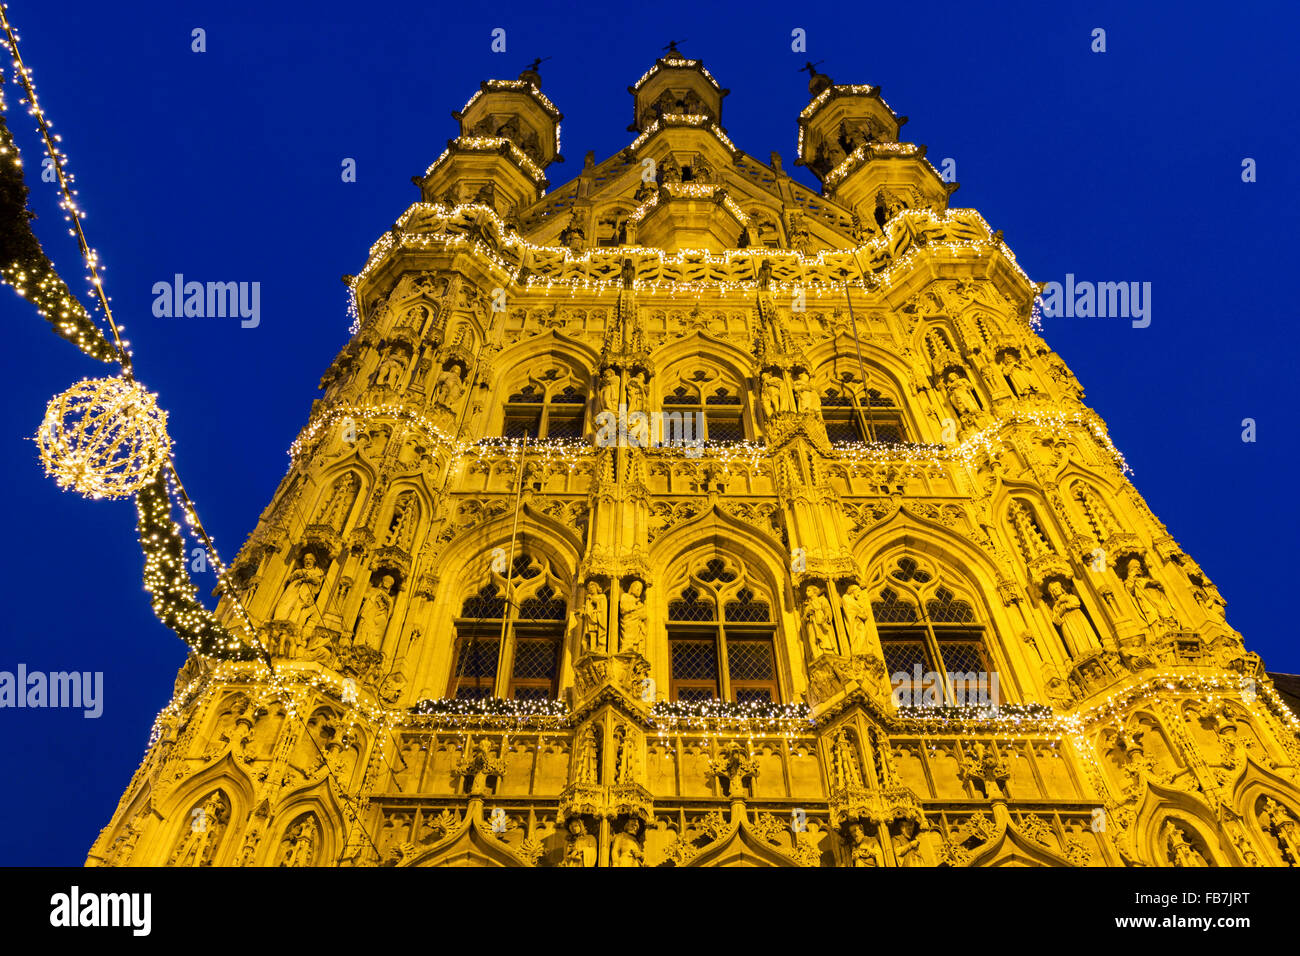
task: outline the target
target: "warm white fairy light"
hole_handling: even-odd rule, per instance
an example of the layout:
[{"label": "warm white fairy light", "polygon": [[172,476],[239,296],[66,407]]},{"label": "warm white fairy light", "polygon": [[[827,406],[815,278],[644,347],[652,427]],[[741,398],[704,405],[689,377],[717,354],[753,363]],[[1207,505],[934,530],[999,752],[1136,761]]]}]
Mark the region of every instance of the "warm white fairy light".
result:
[{"label": "warm white fairy light", "polygon": [[737,149],[734,143],[707,114],[664,114],[649,125],[625,149],[635,152],[660,130],[672,126],[683,126],[704,129],[710,133],[731,152],[735,153]]},{"label": "warm white fairy light", "polygon": [[846,96],[865,96],[874,98],[881,103],[897,123],[898,119],[897,115],[879,93],[879,88],[866,85],[832,85],[813,98],[799,115],[798,124],[797,154],[803,156],[805,131],[812,117],[831,99]]},{"label": "warm white fairy light", "polygon": [[458,136],[453,141],[425,171],[426,179],[446,159],[456,150],[473,151],[499,151],[504,147],[516,164],[538,185],[546,180],[544,171],[507,137],[475,136]]},{"label": "warm white fairy light", "polygon": [[[661,273],[701,263],[729,266],[744,264],[745,277],[733,279],[684,280],[676,276],[637,280],[635,289],[692,295],[703,291],[756,291],[755,279],[764,258],[774,266],[773,292],[842,293],[846,274],[851,287],[864,288],[859,263],[884,263],[870,272],[870,286],[888,286],[896,276],[908,274],[921,260],[941,254],[957,260],[1000,255],[1029,290],[1034,287],[1009,248],[993,235],[986,222],[975,210],[902,210],[889,221],[877,236],[855,247],[805,254],[795,250],[760,247],[712,252],[695,248],[670,252],[655,247],[629,246],[590,249],[578,252],[563,247],[533,244],[505,225],[494,210],[485,205],[416,203],[399,218],[396,228],[382,235],[371,248],[367,262],[353,281],[353,288],[398,250],[466,246],[508,274],[516,274],[522,264],[530,270],[524,288],[615,290],[622,288],[621,267],[624,257],[637,259],[639,274],[653,269]],[[901,257],[889,253],[905,231],[911,234],[957,226],[970,237],[955,241],[914,242]],[[491,227],[495,246],[513,257],[509,260],[480,240],[467,238],[470,231]],[[423,219],[437,221],[437,230],[415,233],[405,231]],[[592,271],[604,271],[604,278],[593,278]]]},{"label": "warm white fairy light", "polygon": [[655,192],[629,215],[627,221],[629,225],[640,222],[648,213],[659,205],[662,193],[671,198],[699,199],[716,201],[720,198],[720,203],[742,226],[747,226],[751,220],[728,195],[723,187],[711,184],[695,183],[666,183],[661,185],[659,192]]},{"label": "warm white fairy light", "polygon": [[[199,652],[244,653],[251,647],[263,651],[237,597],[230,592],[231,605],[247,629],[243,639],[231,636],[198,601],[183,560],[177,560],[174,545],[181,532],[170,517],[171,498],[180,498],[188,524],[202,542],[224,588],[230,585],[216,551],[175,474],[164,412],[155,405],[155,397],[132,380],[130,343],[121,337],[104,285],[102,260],[84,235],[85,214],[76,201],[68,160],[39,101],[32,72],[22,60],[7,8],[0,2],[0,20],[5,34],[0,41],[12,58],[31,115],[35,117],[55,174],[70,234],[76,237],[95,297],[113,335],[114,345],[96,341],[80,303],[71,297],[48,261],[40,271],[34,303],[62,334],[91,355],[102,360],[115,359],[124,371],[120,378],[83,382],[52,402],[38,439],[47,467],[63,487],[71,485],[94,497],[115,497],[135,490],[140,543],[145,555],[144,582],[158,616]],[[218,640],[229,640],[229,646],[216,648]],[[50,410],[60,406],[54,421]]]},{"label": "warm white fairy light", "polygon": [[824,189],[830,190],[854,170],[874,158],[898,156],[919,158],[931,171],[937,179],[941,179],[940,174],[927,159],[922,156],[920,147],[910,143],[864,143],[855,148],[842,162],[827,173],[823,180]]},{"label": "warm white fairy light", "polygon": [[678,69],[695,69],[702,75],[720,92],[721,87],[711,73],[704,67],[700,61],[677,56],[672,56],[659,59],[633,85],[632,89],[635,94],[649,79],[665,68]]}]

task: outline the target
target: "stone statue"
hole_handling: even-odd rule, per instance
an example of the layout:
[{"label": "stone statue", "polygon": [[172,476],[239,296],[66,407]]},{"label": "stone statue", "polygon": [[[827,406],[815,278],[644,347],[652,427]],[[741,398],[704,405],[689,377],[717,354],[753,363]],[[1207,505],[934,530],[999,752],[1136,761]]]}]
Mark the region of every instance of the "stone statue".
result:
[{"label": "stone statue", "polygon": [[389,349],[385,353],[378,366],[374,383],[376,387],[383,387],[400,388],[400,382],[406,370],[407,362],[403,355],[396,349]]},{"label": "stone statue", "polygon": [[559,235],[559,242],[564,246],[573,251],[580,251],[585,243],[585,232],[576,213],[574,213],[566,226]]},{"label": "stone statue", "polygon": [[629,376],[627,387],[627,411],[630,417],[631,413],[647,411],[647,390],[648,382],[644,371]]},{"label": "stone statue", "polygon": [[640,827],[637,817],[630,817],[624,825],[623,829],[614,838],[611,851],[611,867],[644,867],[644,852],[638,839],[638,835]]},{"label": "stone statue", "polygon": [[284,860],[280,865],[286,867],[307,867],[312,865],[314,855],[317,830],[314,818],[310,816],[295,828],[294,828]]},{"label": "stone statue", "polygon": [[1010,351],[1003,353],[1001,360],[1001,369],[1006,379],[1017,396],[1022,397],[1038,392],[1038,389],[1029,373],[1015,358]]},{"label": "stone statue", "polygon": [[819,413],[821,409],[820,400],[807,372],[800,371],[796,376],[793,385],[796,409],[802,413]]},{"label": "stone statue", "polygon": [[1071,658],[1077,659],[1086,655],[1100,646],[1099,640],[1091,624],[1083,611],[1080,598],[1066,591],[1060,581],[1054,580],[1049,583],[1048,589],[1052,602],[1052,620],[1059,628],[1068,653]]},{"label": "stone statue", "polygon": [[595,865],[597,852],[595,839],[587,833],[585,822],[578,816],[569,817],[566,826],[569,833],[563,860],[559,865],[563,867],[591,867]]},{"label": "stone statue", "polygon": [[619,598],[620,631],[619,640],[619,653],[633,652],[644,655],[644,643],[647,625],[647,613],[642,596],[644,588],[643,582],[638,579],[631,581],[628,591]]},{"label": "stone statue", "polygon": [[1150,626],[1163,621],[1177,622],[1178,618],[1163,586],[1149,577],[1144,571],[1138,558],[1130,558],[1127,563],[1124,578],[1125,587],[1132,599],[1142,619]]},{"label": "stone statue", "polygon": [[581,613],[582,643],[583,651],[587,653],[605,653],[607,645],[608,599],[595,580],[587,582]]},{"label": "stone statue", "polygon": [[808,631],[809,642],[815,656],[826,653],[833,654],[839,653],[834,634],[831,605],[818,586],[808,585],[802,615]]},{"label": "stone statue", "polygon": [[761,398],[762,406],[765,418],[769,420],[778,412],[784,410],[785,400],[781,375],[765,371],[762,376]]},{"label": "stone statue", "polygon": [[870,605],[858,584],[850,584],[840,599],[846,621],[851,655],[856,656],[868,653],[869,629],[873,619]]},{"label": "stone statue", "polygon": [[441,406],[453,409],[463,389],[463,371],[458,364],[453,363],[449,368],[444,368],[436,379],[433,390],[433,396],[435,403]]},{"label": "stone statue", "polygon": [[326,666],[333,666],[335,655],[332,639],[334,632],[326,628],[318,626],[314,629],[303,650],[303,657],[308,660],[316,662]]},{"label": "stone statue", "polygon": [[300,629],[317,616],[315,601],[324,578],[324,571],[316,566],[316,556],[308,551],[303,557],[303,566],[290,574],[283,593],[275,607],[272,620],[289,622]]},{"label": "stone statue", "polygon": [[973,387],[967,379],[954,371],[950,371],[945,380],[945,389],[951,403],[959,418],[976,417],[980,415],[981,409]]},{"label": "stone statue", "polygon": [[909,818],[903,818],[900,822],[900,832],[892,837],[892,845],[897,862],[900,867],[920,867],[926,865],[921,853],[921,841],[917,833],[917,822]]},{"label": "stone statue", "polygon": [[599,388],[600,410],[617,414],[621,395],[621,384],[619,375],[614,369],[607,369],[601,373]]},{"label": "stone statue", "polygon": [[384,635],[393,607],[391,592],[394,582],[392,575],[385,574],[379,586],[371,585],[365,597],[356,624],[354,641],[377,650],[381,648]]},{"label": "stone statue", "polygon": [[850,867],[883,867],[883,856],[877,841],[872,840],[866,833],[861,823],[855,820],[848,825],[848,839],[851,854],[850,861]]}]

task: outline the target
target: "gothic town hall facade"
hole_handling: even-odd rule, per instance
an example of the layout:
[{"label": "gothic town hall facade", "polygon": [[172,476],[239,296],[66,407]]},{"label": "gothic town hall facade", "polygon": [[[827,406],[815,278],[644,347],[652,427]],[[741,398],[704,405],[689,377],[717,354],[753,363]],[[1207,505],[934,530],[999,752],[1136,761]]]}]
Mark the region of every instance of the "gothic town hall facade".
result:
[{"label": "gothic town hall facade", "polygon": [[417,182],[421,197],[377,241],[350,286],[357,307],[352,337],[328,369],[283,481],[230,570],[217,613],[248,615],[267,651],[258,661],[188,660],[140,767],[89,855],[90,865],[265,866],[1294,866],[1300,863],[1300,725],[1225,615],[1225,599],[1144,502],[1073,374],[1037,333],[1036,287],[977,211],[948,207],[952,190],[874,86],[837,84],[810,66],[810,100],[799,116],[797,160],[822,184],[818,193],[734,145],[722,125],[726,88],[674,46],[633,84],[628,145],[551,190],[562,120],[534,65],[515,80],[486,80],[455,116],[460,132]]}]

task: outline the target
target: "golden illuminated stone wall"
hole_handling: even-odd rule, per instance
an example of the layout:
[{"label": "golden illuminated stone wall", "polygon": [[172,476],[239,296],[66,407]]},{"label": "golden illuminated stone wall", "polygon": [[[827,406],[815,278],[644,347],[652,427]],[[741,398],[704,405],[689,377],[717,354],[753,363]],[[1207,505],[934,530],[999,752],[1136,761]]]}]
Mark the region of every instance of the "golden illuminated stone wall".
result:
[{"label": "golden illuminated stone wall", "polygon": [[355,333],[328,371],[285,478],[233,566],[234,594],[273,651],[272,665],[188,662],[144,761],[88,859],[105,865],[1127,865],[1296,865],[1300,848],[1297,723],[1225,617],[1223,597],[1146,506],[1073,375],[1035,330],[1035,286],[976,211],[947,208],[951,190],[874,87],[836,85],[815,70],[798,124],[798,158],[823,184],[819,194],[737,148],[720,125],[725,92],[701,64],[670,51],[634,85],[634,136],[625,149],[548,192],[561,118],[534,71],[484,85],[457,115],[462,131],[418,182],[422,196],[375,245],[355,278]]}]

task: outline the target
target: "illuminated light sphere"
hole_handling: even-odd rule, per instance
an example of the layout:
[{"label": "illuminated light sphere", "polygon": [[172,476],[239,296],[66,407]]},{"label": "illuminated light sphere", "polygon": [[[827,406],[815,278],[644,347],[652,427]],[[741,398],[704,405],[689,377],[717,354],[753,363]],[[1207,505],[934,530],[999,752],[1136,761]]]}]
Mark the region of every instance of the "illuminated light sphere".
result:
[{"label": "illuminated light sphere", "polygon": [[139,490],[170,455],[171,443],[166,430],[166,412],[157,406],[154,395],[135,382],[119,377],[83,380],[51,400],[36,437],[45,471],[63,490],[73,489],[92,499],[127,497]]}]

